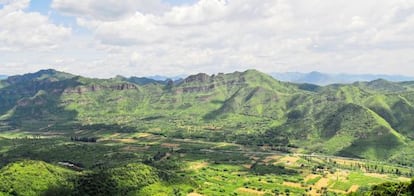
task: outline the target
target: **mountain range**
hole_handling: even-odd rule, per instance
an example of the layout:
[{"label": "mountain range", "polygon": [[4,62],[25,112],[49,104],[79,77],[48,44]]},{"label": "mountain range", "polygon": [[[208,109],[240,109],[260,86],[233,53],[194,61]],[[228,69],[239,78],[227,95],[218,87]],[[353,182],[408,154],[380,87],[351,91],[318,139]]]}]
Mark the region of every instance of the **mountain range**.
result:
[{"label": "mountain range", "polygon": [[338,83],[342,83],[342,84],[346,83],[348,84],[359,81],[370,81],[378,79],[382,79],[390,81],[398,82],[405,81],[410,81],[414,80],[414,77],[398,75],[373,74],[330,74],[313,71],[308,73],[292,72],[273,73],[271,74],[274,78],[282,81],[298,83],[307,83],[321,85],[326,85]]},{"label": "mountain range", "polygon": [[99,135],[100,132],[122,133],[137,132],[150,133],[175,138],[194,138],[207,141],[222,141],[248,145],[271,146],[289,146],[297,148],[304,152],[382,160],[408,165],[412,165],[414,144],[414,82],[395,82],[379,79],[368,82],[355,82],[351,84],[335,84],[324,86],[279,81],[268,75],[255,70],[213,75],[201,73],[189,76],[182,80],[176,81],[171,80],[161,81],[133,77],[129,78],[119,76],[109,79],[93,79],[53,70],[42,70],[35,73],[13,76],[0,81],[0,131],[16,130],[34,132],[49,132],[72,135],[81,131]]},{"label": "mountain range", "polygon": [[[282,81],[296,83],[306,83],[319,85],[340,84],[349,84],[354,82],[363,81],[370,81],[378,79],[382,79],[395,82],[409,81],[413,81],[414,77],[410,76],[397,75],[377,74],[331,74],[314,71],[309,73],[293,72],[287,72],[271,73],[270,75],[276,79]],[[173,77],[158,75],[153,76],[133,77],[128,78],[131,80],[135,80],[137,84],[142,84],[154,82],[159,83],[164,83],[169,80],[179,81],[186,77],[186,75],[171,76]],[[9,76],[5,75],[0,75],[0,79],[5,79]],[[122,75],[118,77],[123,77]]]}]

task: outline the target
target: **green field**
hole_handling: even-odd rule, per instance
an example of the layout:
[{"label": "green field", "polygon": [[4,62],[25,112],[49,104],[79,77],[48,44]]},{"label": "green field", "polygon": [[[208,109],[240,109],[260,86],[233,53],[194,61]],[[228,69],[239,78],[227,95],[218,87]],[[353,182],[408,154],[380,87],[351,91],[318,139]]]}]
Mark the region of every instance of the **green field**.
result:
[{"label": "green field", "polygon": [[[11,194],[28,195],[61,192],[81,195],[89,191],[97,191],[92,187],[97,186],[108,192],[101,194],[112,194],[119,193],[133,195],[185,195],[189,194],[212,195],[270,195],[281,194],[300,195],[304,194],[317,195],[324,193],[334,195],[343,195],[353,191],[369,189],[372,185],[388,182],[409,182],[412,168],[389,164],[357,159],[350,159],[339,157],[328,157],[321,155],[309,155],[294,153],[288,153],[251,146],[242,146],[229,143],[217,142],[209,142],[187,139],[175,139],[149,134],[140,134],[132,136],[128,134],[109,135],[95,142],[71,141],[70,137],[54,136],[32,136],[28,135],[17,137],[12,133],[4,133],[0,141],[2,149],[2,169],[0,180],[7,183],[0,187],[1,192]],[[76,164],[79,168],[64,166],[61,162],[68,162]],[[117,188],[105,190],[107,186],[116,186]],[[9,176],[8,171],[13,171],[13,176]],[[44,174],[32,171],[46,171]],[[24,161],[28,159],[40,161]],[[42,161],[47,161],[50,165]]]}]

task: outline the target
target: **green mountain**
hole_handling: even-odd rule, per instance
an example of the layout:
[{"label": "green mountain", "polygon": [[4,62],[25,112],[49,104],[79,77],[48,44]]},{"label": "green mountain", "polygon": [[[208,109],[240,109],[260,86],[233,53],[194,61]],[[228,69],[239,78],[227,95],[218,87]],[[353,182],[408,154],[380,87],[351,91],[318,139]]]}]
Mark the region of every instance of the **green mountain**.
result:
[{"label": "green mountain", "polygon": [[180,81],[169,81],[161,82],[149,79],[116,77],[111,79],[96,79],[77,76],[52,70],[43,70],[36,73],[14,76],[0,82],[0,131],[15,130],[34,132],[49,132],[73,135],[79,132],[97,135],[111,133],[127,133],[146,132],[174,138],[195,138],[207,141],[223,141],[251,145],[286,146],[296,146],[306,152],[313,152],[336,155],[394,161],[409,165],[409,158],[414,157],[414,153],[411,149],[414,136],[414,124],[412,120],[414,116],[414,82],[391,82],[383,80],[323,86],[308,84],[299,84],[277,81],[270,76],[254,70],[226,74],[208,75],[202,73],[190,76]]}]

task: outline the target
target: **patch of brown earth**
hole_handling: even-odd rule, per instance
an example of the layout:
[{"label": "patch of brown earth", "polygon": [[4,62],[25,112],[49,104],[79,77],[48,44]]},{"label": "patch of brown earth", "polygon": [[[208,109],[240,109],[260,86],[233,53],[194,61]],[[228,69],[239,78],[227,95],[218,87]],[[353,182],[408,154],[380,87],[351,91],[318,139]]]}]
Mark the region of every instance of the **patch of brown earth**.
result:
[{"label": "patch of brown earth", "polygon": [[286,156],[282,158],[278,161],[278,163],[289,164],[287,165],[295,164],[300,158],[298,157]]},{"label": "patch of brown earth", "polygon": [[363,175],[367,176],[379,178],[388,178],[388,176],[384,174],[374,173],[366,173]]},{"label": "patch of brown earth", "polygon": [[171,148],[177,148],[181,145],[180,144],[172,143],[162,143],[161,145],[162,147]]},{"label": "patch of brown earth", "polygon": [[206,162],[193,162],[188,165],[190,165],[189,168],[191,170],[198,170],[202,168],[207,167],[209,164]]},{"label": "patch of brown earth", "polygon": [[295,188],[303,188],[301,184],[299,183],[287,182],[283,182],[283,185],[286,186],[292,187]]},{"label": "patch of brown earth", "polygon": [[319,189],[321,189],[323,187],[327,187],[329,184],[329,179],[327,178],[321,178],[316,184],[315,182],[315,187]]},{"label": "patch of brown earth", "polygon": [[239,189],[238,187],[237,192],[244,193],[248,193],[248,194],[260,196],[265,194],[265,192],[251,189],[242,187],[240,188]]},{"label": "patch of brown earth", "polygon": [[119,141],[125,143],[134,143],[137,141],[131,138],[125,138],[123,139],[116,139],[116,141]]},{"label": "patch of brown earth", "polygon": [[186,195],[189,196],[204,196],[200,194],[195,192],[193,192]]},{"label": "patch of brown earth", "polygon": [[347,193],[356,192],[359,188],[359,186],[357,185],[353,185],[348,189]]},{"label": "patch of brown earth", "polygon": [[279,155],[270,155],[272,156],[267,156],[263,161],[266,163],[268,163],[272,161],[275,161],[280,160],[278,159],[282,157]]}]

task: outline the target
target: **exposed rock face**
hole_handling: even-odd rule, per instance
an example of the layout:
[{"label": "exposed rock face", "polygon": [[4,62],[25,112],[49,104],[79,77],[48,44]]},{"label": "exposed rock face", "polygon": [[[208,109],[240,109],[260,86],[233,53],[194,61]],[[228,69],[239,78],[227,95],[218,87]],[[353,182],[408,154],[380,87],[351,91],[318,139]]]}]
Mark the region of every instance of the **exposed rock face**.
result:
[{"label": "exposed rock face", "polygon": [[17,105],[20,106],[26,106],[30,104],[31,104],[31,100],[26,98],[27,99],[22,99],[17,102]]},{"label": "exposed rock face", "polygon": [[43,105],[47,103],[47,100],[44,99],[40,97],[37,97],[33,99],[26,98],[20,99],[17,103],[18,106],[22,106],[25,107],[23,106],[34,105]]},{"label": "exposed rock face", "polygon": [[201,73],[187,77],[183,82],[181,87],[180,85],[175,89],[175,93],[182,94],[180,93],[185,93],[206,92],[211,91],[220,86],[234,86],[241,85],[245,84],[245,78],[242,76],[236,77],[229,80],[225,78],[224,74],[222,74],[214,75],[210,76],[204,73]]},{"label": "exposed rock face", "polygon": [[207,86],[193,87],[187,87],[182,89],[182,92],[185,93],[203,92],[209,91],[214,89],[216,85],[212,84]]},{"label": "exposed rock face", "polygon": [[137,89],[137,86],[133,84],[125,83],[121,84],[108,86],[99,85],[81,86],[66,89],[64,92],[65,93],[69,94],[74,93],[81,94],[87,92],[92,92],[104,90],[117,90],[121,91],[122,90],[126,90]]},{"label": "exposed rock face", "polygon": [[184,83],[188,83],[199,82],[203,83],[205,82],[209,82],[210,80],[210,76],[204,73],[200,73],[196,75],[192,75],[188,77],[184,80]]}]

